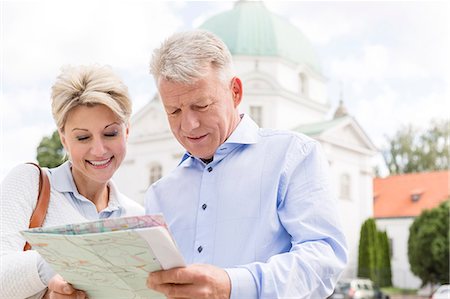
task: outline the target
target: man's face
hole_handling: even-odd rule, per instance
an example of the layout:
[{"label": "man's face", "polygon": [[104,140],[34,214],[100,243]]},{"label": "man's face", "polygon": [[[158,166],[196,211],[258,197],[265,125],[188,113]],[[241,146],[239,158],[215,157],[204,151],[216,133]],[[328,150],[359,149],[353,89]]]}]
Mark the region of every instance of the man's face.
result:
[{"label": "man's face", "polygon": [[163,104],[166,111],[171,129],[174,135],[183,147],[194,156],[203,159],[208,159],[212,158],[215,152],[220,145],[226,141],[236,127],[240,120],[237,108],[240,102],[242,95],[242,87],[239,78],[234,78],[227,83],[222,82],[219,78],[217,73],[214,69],[210,68],[205,77],[190,85],[182,83],[171,82],[161,78],[158,85]]}]

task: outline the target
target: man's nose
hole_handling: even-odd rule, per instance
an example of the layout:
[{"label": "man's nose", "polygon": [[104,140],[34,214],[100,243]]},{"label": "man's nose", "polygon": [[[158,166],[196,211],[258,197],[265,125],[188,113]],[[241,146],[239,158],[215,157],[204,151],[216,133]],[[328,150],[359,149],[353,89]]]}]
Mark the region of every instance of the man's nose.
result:
[{"label": "man's nose", "polygon": [[181,125],[181,129],[185,132],[189,132],[199,127],[200,123],[197,113],[194,111],[186,111],[182,114]]}]

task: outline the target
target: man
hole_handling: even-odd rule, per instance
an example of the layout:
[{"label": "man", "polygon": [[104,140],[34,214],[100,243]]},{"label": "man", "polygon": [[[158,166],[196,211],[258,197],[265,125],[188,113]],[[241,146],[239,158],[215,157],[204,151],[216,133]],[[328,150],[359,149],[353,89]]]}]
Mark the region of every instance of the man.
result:
[{"label": "man", "polygon": [[233,73],[231,55],[223,42],[211,33],[201,30],[175,34],[163,43],[154,53],[151,64],[151,71],[155,79],[174,136],[187,151],[176,169],[150,187],[146,194],[146,213],[163,213],[178,245],[189,266],[150,273],[147,286],[172,298],[324,298],[331,294],[337,279],[346,263],[347,257],[345,239],[336,215],[337,205],[330,189],[327,163],[317,142],[303,135],[287,131],[260,129],[248,115],[239,114],[238,109],[243,93],[242,83]]}]

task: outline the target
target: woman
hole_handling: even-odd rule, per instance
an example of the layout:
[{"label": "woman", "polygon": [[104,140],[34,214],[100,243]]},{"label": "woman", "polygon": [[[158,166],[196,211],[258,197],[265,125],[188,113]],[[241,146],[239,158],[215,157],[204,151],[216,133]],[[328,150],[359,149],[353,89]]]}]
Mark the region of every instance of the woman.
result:
[{"label": "woman", "polygon": [[[130,216],[145,214],[142,207],[119,192],[111,179],[125,157],[131,110],[131,103],[127,88],[109,67],[97,66],[81,66],[63,69],[52,89],[52,113],[58,129],[62,143],[69,157],[68,161],[56,168],[46,170],[50,181],[51,189],[49,206],[43,226],[50,226],[95,220],[102,218]],[[1,214],[0,226],[1,240],[0,298],[26,298],[31,296],[35,298],[59,298],[84,298],[84,293],[77,294],[71,286],[63,281],[34,250],[23,251],[25,241],[18,232],[28,228],[31,214],[35,207],[38,193],[39,175],[37,167],[29,164],[22,164],[13,169],[1,184],[2,193],[0,198]],[[65,296],[58,293],[64,293],[73,295]]]}]

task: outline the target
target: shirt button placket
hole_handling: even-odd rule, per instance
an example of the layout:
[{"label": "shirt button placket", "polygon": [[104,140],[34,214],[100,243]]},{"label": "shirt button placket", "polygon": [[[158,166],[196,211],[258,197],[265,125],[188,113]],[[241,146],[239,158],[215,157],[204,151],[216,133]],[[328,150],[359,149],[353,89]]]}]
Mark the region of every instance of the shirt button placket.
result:
[{"label": "shirt button placket", "polygon": [[194,249],[195,255],[194,261],[198,263],[211,263],[212,261],[211,248],[213,248],[214,240],[214,221],[212,213],[214,210],[214,200],[212,203],[210,196],[212,189],[211,189],[214,184],[214,166],[210,165],[205,165],[203,169],[203,175],[201,183],[198,206],[197,226],[197,230]]}]

